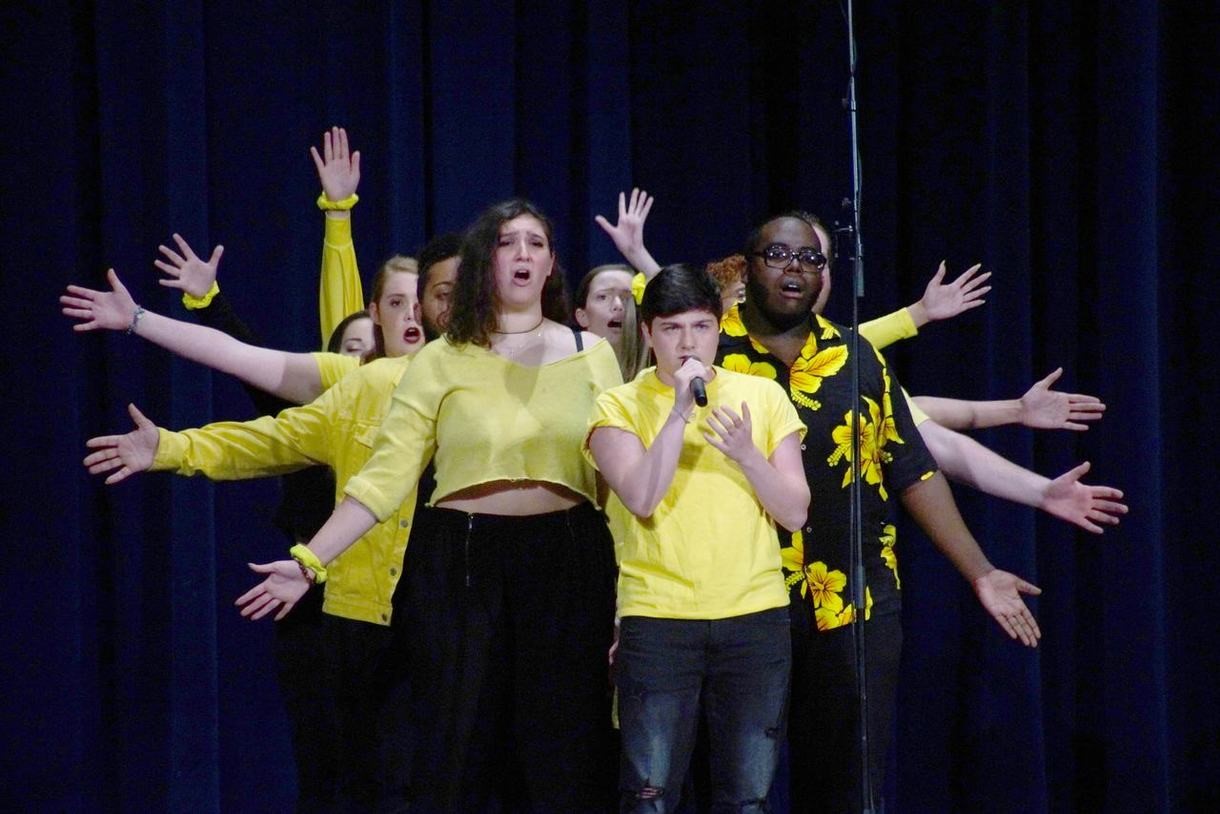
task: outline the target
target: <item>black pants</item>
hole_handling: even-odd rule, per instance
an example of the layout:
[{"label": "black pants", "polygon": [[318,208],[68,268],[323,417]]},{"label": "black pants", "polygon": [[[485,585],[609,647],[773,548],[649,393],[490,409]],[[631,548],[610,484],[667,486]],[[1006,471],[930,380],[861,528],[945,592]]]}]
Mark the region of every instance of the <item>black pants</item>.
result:
[{"label": "black pants", "polygon": [[338,732],[332,693],[323,664],[325,654],[320,652],[323,622],[321,609],[323,593],[320,588],[308,592],[285,619],[276,624],[275,652],[278,681],[290,724],[297,779],[297,795],[296,810],[301,814],[318,814],[335,811],[337,807],[338,768],[331,755]]},{"label": "black pants", "polygon": [[436,509],[430,535],[412,535],[406,560],[410,610],[404,623],[411,656],[412,727],[418,748],[412,782],[416,811],[515,811],[564,812],[605,811],[614,809],[617,760],[611,726],[607,655],[613,632],[615,574],[612,543],[604,518],[588,504],[570,510],[527,517],[479,515]]},{"label": "black pants", "polygon": [[[830,814],[860,811],[860,767],[858,725],[859,700],[855,674],[855,653],[851,625],[822,632],[792,628],[793,671],[788,732],[789,738],[791,811]],[[891,613],[874,617],[865,623],[868,702],[869,761],[876,811],[881,809],[881,794],[885,779],[885,761],[891,738],[902,640],[901,613]],[[793,610],[808,615],[808,607],[802,606]]]}]

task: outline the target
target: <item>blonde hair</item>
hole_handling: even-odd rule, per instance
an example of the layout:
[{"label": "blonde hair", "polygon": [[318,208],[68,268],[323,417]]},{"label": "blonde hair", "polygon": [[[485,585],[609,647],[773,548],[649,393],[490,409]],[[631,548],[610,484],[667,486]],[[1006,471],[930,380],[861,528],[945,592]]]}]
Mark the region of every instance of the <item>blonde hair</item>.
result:
[{"label": "blonde hair", "polygon": [[624,302],[619,355],[619,365],[624,383],[635,379],[639,372],[650,365],[651,357],[651,350],[644,338],[639,316],[639,309],[633,297],[627,297]]}]

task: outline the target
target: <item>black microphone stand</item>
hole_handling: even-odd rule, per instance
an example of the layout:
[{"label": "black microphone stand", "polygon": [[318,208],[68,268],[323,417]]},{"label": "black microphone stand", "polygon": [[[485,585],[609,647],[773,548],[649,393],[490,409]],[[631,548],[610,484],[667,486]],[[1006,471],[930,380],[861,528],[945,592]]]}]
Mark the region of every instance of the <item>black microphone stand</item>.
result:
[{"label": "black microphone stand", "polygon": [[862,179],[856,86],[857,52],[854,29],[853,0],[846,0],[846,15],[849,52],[849,72],[846,105],[850,122],[853,189],[851,203],[851,228],[854,238],[852,257],[853,283],[851,335],[852,385],[851,401],[852,437],[852,474],[850,507],[851,563],[855,622],[852,626],[855,649],[857,689],[859,701],[858,719],[861,784],[860,788],[861,810],[864,814],[873,814],[875,796],[870,769],[870,756],[865,621],[867,611],[865,573],[863,550],[860,414],[860,331],[859,304],[864,295],[863,248],[861,229]]}]

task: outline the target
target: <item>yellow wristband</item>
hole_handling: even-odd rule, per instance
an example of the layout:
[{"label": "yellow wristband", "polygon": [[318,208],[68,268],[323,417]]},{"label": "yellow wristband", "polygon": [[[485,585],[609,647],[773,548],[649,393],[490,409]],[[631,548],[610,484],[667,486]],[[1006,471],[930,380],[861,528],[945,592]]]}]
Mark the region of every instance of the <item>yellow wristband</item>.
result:
[{"label": "yellow wristband", "polygon": [[326,211],[346,211],[352,209],[359,199],[357,194],[354,193],[347,198],[337,201],[330,200],[323,191],[319,196],[316,203],[319,209]]},{"label": "yellow wristband", "polygon": [[295,544],[289,551],[291,557],[303,567],[314,575],[314,582],[318,584],[324,583],[327,578],[327,570],[315,553],[303,544]]},{"label": "yellow wristband", "polygon": [[214,281],[209,290],[201,297],[195,297],[184,291],[182,298],[183,305],[189,310],[195,310],[204,308],[209,306],[214,298],[219,292],[218,282]]}]

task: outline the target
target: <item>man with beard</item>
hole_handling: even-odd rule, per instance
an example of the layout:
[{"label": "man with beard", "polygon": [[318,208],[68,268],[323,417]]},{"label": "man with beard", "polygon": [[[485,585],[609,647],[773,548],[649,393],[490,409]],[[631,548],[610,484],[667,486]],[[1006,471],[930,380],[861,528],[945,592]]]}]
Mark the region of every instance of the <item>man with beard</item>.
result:
[{"label": "man with beard", "polygon": [[[825,251],[810,220],[795,213],[768,220],[747,238],[746,302],[729,311],[722,324],[717,363],[728,369],[774,378],[786,390],[808,430],[801,453],[812,496],[810,517],[802,531],[780,534],[792,623],[793,673],[789,725],[793,811],[853,812],[860,809],[859,706],[851,625],[856,622],[849,533],[852,468],[851,331],[810,313],[822,287]],[[982,605],[1011,637],[1033,647],[1041,633],[1020,594],[1039,594],[1039,588],[991,565],[964,524],[947,485],[914,426],[898,384],[881,355],[861,339],[859,419],[863,553],[866,588],[869,771],[875,795],[881,789],[894,709],[901,642],[900,595],[889,502],[894,495],[971,584]]]}]

